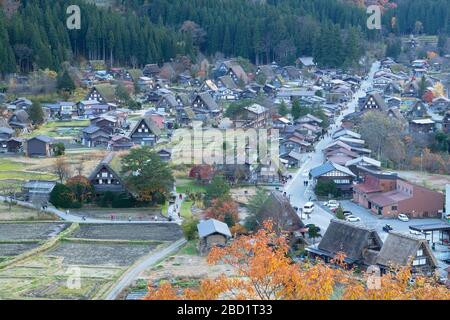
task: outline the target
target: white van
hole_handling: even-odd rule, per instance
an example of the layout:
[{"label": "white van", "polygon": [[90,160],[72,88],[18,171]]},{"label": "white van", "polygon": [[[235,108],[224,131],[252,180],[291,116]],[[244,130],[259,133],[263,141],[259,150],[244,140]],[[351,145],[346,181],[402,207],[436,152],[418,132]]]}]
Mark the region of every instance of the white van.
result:
[{"label": "white van", "polygon": [[313,213],[314,209],[315,206],[313,202],[310,202],[306,203],[303,207],[303,213],[308,214],[309,214]]}]

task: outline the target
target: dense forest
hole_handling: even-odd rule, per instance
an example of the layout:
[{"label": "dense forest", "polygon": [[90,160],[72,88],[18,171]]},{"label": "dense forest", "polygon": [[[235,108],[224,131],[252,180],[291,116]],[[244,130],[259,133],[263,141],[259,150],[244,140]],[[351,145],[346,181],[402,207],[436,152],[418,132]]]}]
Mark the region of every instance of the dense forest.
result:
[{"label": "dense forest", "polygon": [[[397,34],[405,35],[406,34],[415,34],[420,33],[434,35],[441,33],[450,34],[450,0],[396,0],[397,8],[387,11],[384,17],[384,23],[388,30]],[[392,18],[395,18],[395,23],[392,25]]]},{"label": "dense forest", "polygon": [[[99,59],[111,60],[113,64],[141,65],[146,63],[167,61],[178,53],[185,54],[191,53],[178,33],[163,26],[152,24],[148,18],[138,16],[132,12],[124,13],[98,8],[94,5],[75,0],[22,0],[19,9],[9,17],[4,13],[0,12],[0,73],[19,71],[24,72],[39,68],[59,69],[62,62],[81,57],[94,60]],[[74,3],[81,6],[81,30],[69,30],[66,26],[66,8]]]},{"label": "dense forest", "polygon": [[[81,58],[107,60],[112,65],[142,65],[148,63],[161,63],[180,54],[193,56],[199,51],[209,56],[220,53],[226,56],[241,56],[255,63],[269,63],[275,60],[282,64],[292,64],[299,55],[313,55],[321,66],[336,67],[356,64],[363,53],[366,40],[381,40],[381,35],[419,33],[433,34],[449,32],[450,7],[447,0],[396,0],[397,8],[388,10],[384,15],[384,32],[367,29],[365,8],[353,0],[172,0],[110,0],[112,8],[100,8],[80,0],[20,0],[20,6],[0,12],[0,73],[19,71],[25,72],[41,68],[59,69],[62,62]],[[66,8],[74,3],[81,6],[82,30],[70,30],[66,28]],[[18,1],[0,0],[5,6]]]}]

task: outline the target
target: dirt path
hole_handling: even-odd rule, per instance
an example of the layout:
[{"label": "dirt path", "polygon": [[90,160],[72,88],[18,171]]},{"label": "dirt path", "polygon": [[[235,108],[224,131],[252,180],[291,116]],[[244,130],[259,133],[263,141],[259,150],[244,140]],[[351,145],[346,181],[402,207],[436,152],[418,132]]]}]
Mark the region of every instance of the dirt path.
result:
[{"label": "dirt path", "polygon": [[141,262],[128,270],[107,294],[105,300],[115,300],[121,292],[129,286],[139,275],[142,272],[168,256],[178,251],[187,241],[183,238],[182,238],[172,244],[168,247],[151,255]]}]

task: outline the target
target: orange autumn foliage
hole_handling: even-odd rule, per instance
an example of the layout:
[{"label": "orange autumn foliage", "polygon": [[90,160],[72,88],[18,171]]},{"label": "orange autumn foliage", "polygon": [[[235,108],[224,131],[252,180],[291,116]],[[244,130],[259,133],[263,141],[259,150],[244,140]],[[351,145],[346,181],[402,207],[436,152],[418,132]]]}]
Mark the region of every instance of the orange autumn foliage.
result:
[{"label": "orange autumn foliage", "polygon": [[[260,300],[325,300],[333,298],[366,300],[391,299],[450,299],[450,291],[444,287],[436,284],[434,280],[418,277],[415,285],[411,285],[409,281],[411,274],[407,267],[381,277],[381,290],[368,290],[367,285],[367,274],[359,275],[348,269],[344,261],[345,255],[341,253],[337,254],[330,266],[318,260],[294,264],[288,256],[288,245],[285,237],[280,237],[275,234],[272,222],[265,222],[265,227],[252,236],[241,236],[226,248],[213,248],[208,257],[208,263],[213,264],[224,263],[232,267],[235,274],[232,278],[223,275],[216,279],[207,279],[202,281],[197,289],[177,290],[167,283],[162,284],[159,289],[149,286],[149,292],[145,298],[147,300],[175,299],[204,300],[226,299],[243,300],[253,299]],[[343,288],[343,293],[336,296],[336,290],[338,286]]]},{"label": "orange autumn foliage", "polygon": [[234,226],[239,220],[239,214],[238,207],[237,203],[229,199],[219,199],[221,198],[212,200],[211,207],[205,210],[204,214],[206,218],[215,219],[226,223],[230,222]]}]

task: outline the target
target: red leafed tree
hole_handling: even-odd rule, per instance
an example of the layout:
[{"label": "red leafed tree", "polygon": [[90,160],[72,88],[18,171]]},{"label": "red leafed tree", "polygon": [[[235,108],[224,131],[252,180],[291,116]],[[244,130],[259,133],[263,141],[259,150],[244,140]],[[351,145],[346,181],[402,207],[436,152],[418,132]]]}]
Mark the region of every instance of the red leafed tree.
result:
[{"label": "red leafed tree", "polygon": [[422,98],[426,103],[431,103],[433,101],[434,97],[434,95],[432,91],[428,90],[429,91],[426,91]]},{"label": "red leafed tree", "polygon": [[206,218],[215,219],[227,223],[231,227],[235,225],[239,220],[239,216],[238,207],[237,203],[230,199],[219,199],[221,198],[212,200],[211,207],[205,210],[204,214]]}]

